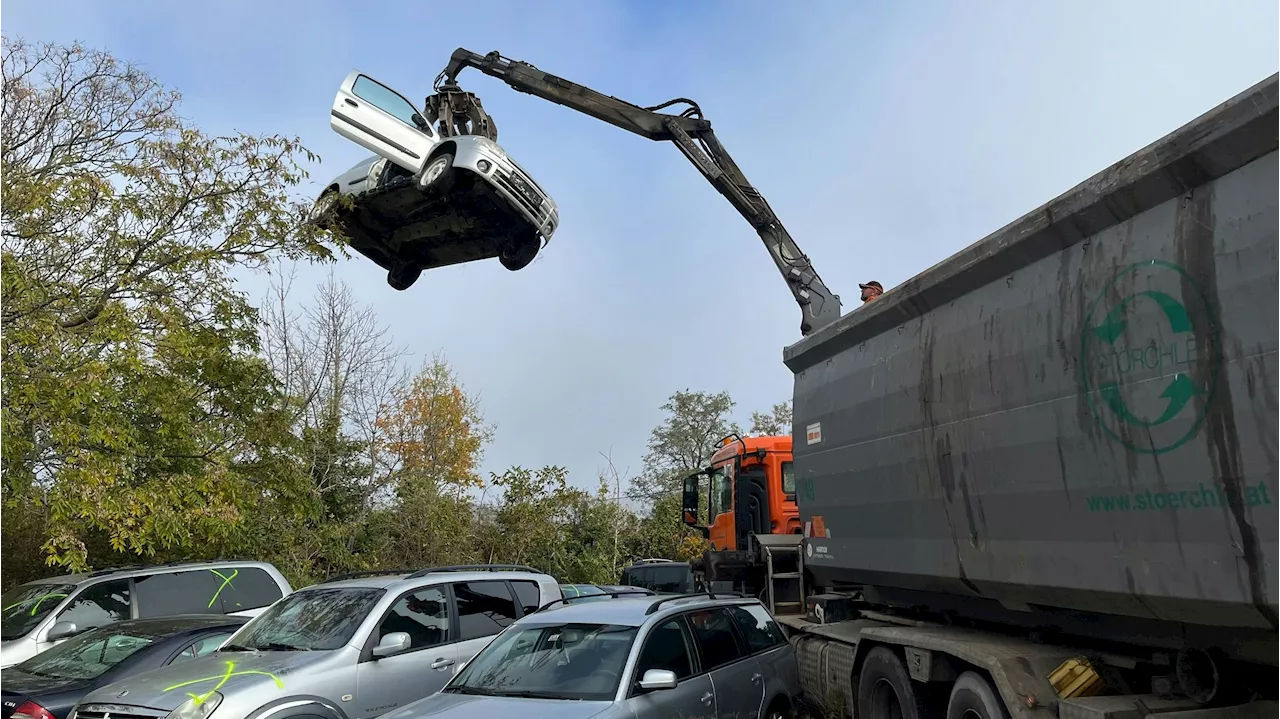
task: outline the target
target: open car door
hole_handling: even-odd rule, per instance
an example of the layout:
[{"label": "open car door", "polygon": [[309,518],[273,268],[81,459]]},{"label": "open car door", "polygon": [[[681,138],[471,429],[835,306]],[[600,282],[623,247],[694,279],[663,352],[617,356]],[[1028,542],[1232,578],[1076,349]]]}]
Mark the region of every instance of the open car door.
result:
[{"label": "open car door", "polygon": [[438,142],[435,134],[412,103],[397,92],[355,69],[343,81],[335,98],[331,113],[330,127],[339,134],[371,151],[416,174],[420,171],[430,151]]}]

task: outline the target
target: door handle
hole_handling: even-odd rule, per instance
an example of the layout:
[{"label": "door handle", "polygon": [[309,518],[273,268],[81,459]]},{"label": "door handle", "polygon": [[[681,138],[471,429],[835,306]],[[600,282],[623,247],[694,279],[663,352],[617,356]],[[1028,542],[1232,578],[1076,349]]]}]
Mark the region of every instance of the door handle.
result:
[{"label": "door handle", "polygon": [[348,105],[352,107],[358,107],[358,104],[353,100],[349,98],[344,98],[344,102]]},{"label": "door handle", "polygon": [[713,697],[713,694],[710,692],[706,692],[701,698],[702,703],[707,706],[711,706]]},{"label": "door handle", "polygon": [[751,682],[754,684],[759,684],[763,676],[759,673],[754,673],[751,678]]},{"label": "door handle", "polygon": [[452,666],[455,662],[453,659],[443,658],[438,658],[431,664],[431,668],[439,670]]}]

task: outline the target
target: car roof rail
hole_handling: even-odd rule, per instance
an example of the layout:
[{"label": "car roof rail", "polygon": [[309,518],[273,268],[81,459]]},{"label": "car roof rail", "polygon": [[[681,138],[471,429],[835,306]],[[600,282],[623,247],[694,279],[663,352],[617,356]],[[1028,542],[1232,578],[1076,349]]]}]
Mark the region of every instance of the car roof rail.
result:
[{"label": "car roof rail", "polygon": [[542,611],[560,603],[568,603],[575,600],[591,598],[608,597],[615,598],[621,596],[641,595],[646,596],[656,596],[653,591],[641,588],[631,590],[612,592],[605,592],[600,594],[582,595],[570,597],[564,597],[550,601],[537,609],[534,613]]},{"label": "car roof rail", "polygon": [[670,563],[674,561],[669,559],[661,558],[647,558],[636,560],[632,565],[639,565],[657,563]]},{"label": "car roof rail", "polygon": [[681,594],[673,595],[664,597],[652,603],[645,613],[648,616],[654,614],[662,604],[672,601],[685,599],[704,598],[713,599],[750,599],[751,597],[735,592],[698,592],[700,593]]},{"label": "car roof rail", "polygon": [[134,565],[122,565],[105,567],[88,572],[85,577],[99,577],[119,572],[145,569],[155,565],[132,564]]},{"label": "car roof rail", "polygon": [[453,565],[425,568],[412,573],[405,579],[417,579],[435,573],[465,571],[515,571],[545,574],[538,570],[524,565],[510,564],[471,564],[469,565]]},{"label": "car roof rail", "polygon": [[345,573],[326,578],[318,584],[322,584],[354,579],[370,577],[409,574],[413,573],[413,569],[398,568],[400,569],[384,569],[364,570]]}]

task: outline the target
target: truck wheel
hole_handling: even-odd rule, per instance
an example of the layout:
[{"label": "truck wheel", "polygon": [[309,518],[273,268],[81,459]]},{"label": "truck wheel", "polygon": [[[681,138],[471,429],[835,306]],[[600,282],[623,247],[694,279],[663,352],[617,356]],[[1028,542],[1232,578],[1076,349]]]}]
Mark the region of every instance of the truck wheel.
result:
[{"label": "truck wheel", "polygon": [[880,646],[871,650],[862,665],[857,688],[857,719],[933,719],[935,713],[915,691],[906,669],[895,653],[887,647]]},{"label": "truck wheel", "polygon": [[455,177],[453,166],[454,155],[446,151],[431,159],[422,172],[421,187],[424,192],[437,196],[446,192],[452,187]]},{"label": "truck wheel", "polygon": [[961,675],[953,686],[947,706],[946,719],[1009,719],[1002,702],[988,682],[979,674],[972,672],[966,672]]},{"label": "truck wheel", "polygon": [[540,248],[540,239],[537,233],[532,231],[518,233],[508,246],[503,248],[499,255],[500,263],[507,269],[511,271],[518,271],[529,265],[536,256]]},{"label": "truck wheel", "polygon": [[398,291],[402,291],[407,289],[415,283],[421,274],[421,268],[415,265],[402,264],[393,268],[388,272],[387,281],[390,286]]}]

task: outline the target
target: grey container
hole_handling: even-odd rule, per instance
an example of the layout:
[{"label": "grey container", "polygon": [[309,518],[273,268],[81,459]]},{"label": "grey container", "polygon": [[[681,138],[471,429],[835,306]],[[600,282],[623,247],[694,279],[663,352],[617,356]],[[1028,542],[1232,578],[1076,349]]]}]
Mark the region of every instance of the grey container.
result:
[{"label": "grey container", "polygon": [[1144,644],[1220,646],[1236,657],[1276,664],[1277,516],[1277,76],[1273,76],[783,352],[794,374],[795,457],[801,518],[822,532],[806,541],[806,561],[820,587],[861,585],[873,601],[953,610],[992,620],[1058,626]]}]

